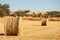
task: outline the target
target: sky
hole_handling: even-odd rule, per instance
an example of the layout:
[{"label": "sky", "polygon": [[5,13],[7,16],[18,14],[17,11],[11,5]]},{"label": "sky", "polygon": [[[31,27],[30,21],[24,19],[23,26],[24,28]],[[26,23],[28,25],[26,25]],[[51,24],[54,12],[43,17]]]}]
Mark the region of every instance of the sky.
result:
[{"label": "sky", "polygon": [[34,10],[41,11],[60,11],[60,0],[0,0],[0,4],[9,4],[10,5],[10,9],[11,11],[20,10],[26,10],[24,9],[29,10],[36,11]]}]

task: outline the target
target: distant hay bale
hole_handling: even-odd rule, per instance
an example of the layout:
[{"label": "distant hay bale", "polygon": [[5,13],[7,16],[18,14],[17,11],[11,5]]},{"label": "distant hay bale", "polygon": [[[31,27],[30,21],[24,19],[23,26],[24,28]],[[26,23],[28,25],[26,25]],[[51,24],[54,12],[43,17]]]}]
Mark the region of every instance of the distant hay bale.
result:
[{"label": "distant hay bale", "polygon": [[16,17],[6,17],[5,20],[6,18],[5,23],[5,34],[8,35],[17,35],[18,33],[18,18]]},{"label": "distant hay bale", "polygon": [[48,18],[48,21],[60,21],[60,18],[52,17],[53,18]]},{"label": "distant hay bale", "polygon": [[23,20],[29,20],[36,21],[40,21],[42,19],[40,18],[34,18],[24,17]]},{"label": "distant hay bale", "polygon": [[45,20],[43,19],[41,23],[41,26],[46,26],[47,24],[47,20]]}]

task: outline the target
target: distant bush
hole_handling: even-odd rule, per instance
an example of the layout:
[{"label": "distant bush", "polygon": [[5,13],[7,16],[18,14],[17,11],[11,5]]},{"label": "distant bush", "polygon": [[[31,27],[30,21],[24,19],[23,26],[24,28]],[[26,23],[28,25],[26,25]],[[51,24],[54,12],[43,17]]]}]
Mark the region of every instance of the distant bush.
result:
[{"label": "distant bush", "polygon": [[33,11],[32,17],[36,17],[36,15]]},{"label": "distant bush", "polygon": [[50,17],[60,17],[60,11],[50,11],[52,12],[47,12]]},{"label": "distant bush", "polygon": [[60,21],[60,18],[54,17],[52,17],[47,19],[50,21]]},{"label": "distant bush", "polygon": [[41,13],[40,13],[36,16],[41,17]]}]

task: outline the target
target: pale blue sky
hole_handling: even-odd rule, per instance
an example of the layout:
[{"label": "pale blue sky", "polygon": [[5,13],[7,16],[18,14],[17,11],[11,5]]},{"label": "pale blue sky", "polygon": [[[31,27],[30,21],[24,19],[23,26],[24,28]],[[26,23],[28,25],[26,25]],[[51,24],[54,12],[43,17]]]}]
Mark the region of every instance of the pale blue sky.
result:
[{"label": "pale blue sky", "polygon": [[9,4],[10,6],[11,11],[13,11],[21,9],[33,10],[46,11],[56,11],[54,10],[60,11],[60,0],[0,0],[0,4]]}]

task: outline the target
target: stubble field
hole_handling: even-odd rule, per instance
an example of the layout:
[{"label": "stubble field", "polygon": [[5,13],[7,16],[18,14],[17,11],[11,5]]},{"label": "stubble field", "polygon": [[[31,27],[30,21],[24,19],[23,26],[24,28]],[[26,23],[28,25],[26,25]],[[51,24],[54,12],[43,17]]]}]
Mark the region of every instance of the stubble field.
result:
[{"label": "stubble field", "polygon": [[[40,19],[40,21],[30,20],[25,20],[21,17],[19,21],[19,31],[18,36],[8,36],[2,35],[0,36],[0,40],[60,40],[60,21],[48,21],[47,19],[47,26],[41,26],[41,22],[42,23]],[[1,18],[0,19],[0,26],[1,30],[0,28],[0,33],[5,33],[4,28],[4,20]],[[2,19],[3,21],[1,21]]]}]

